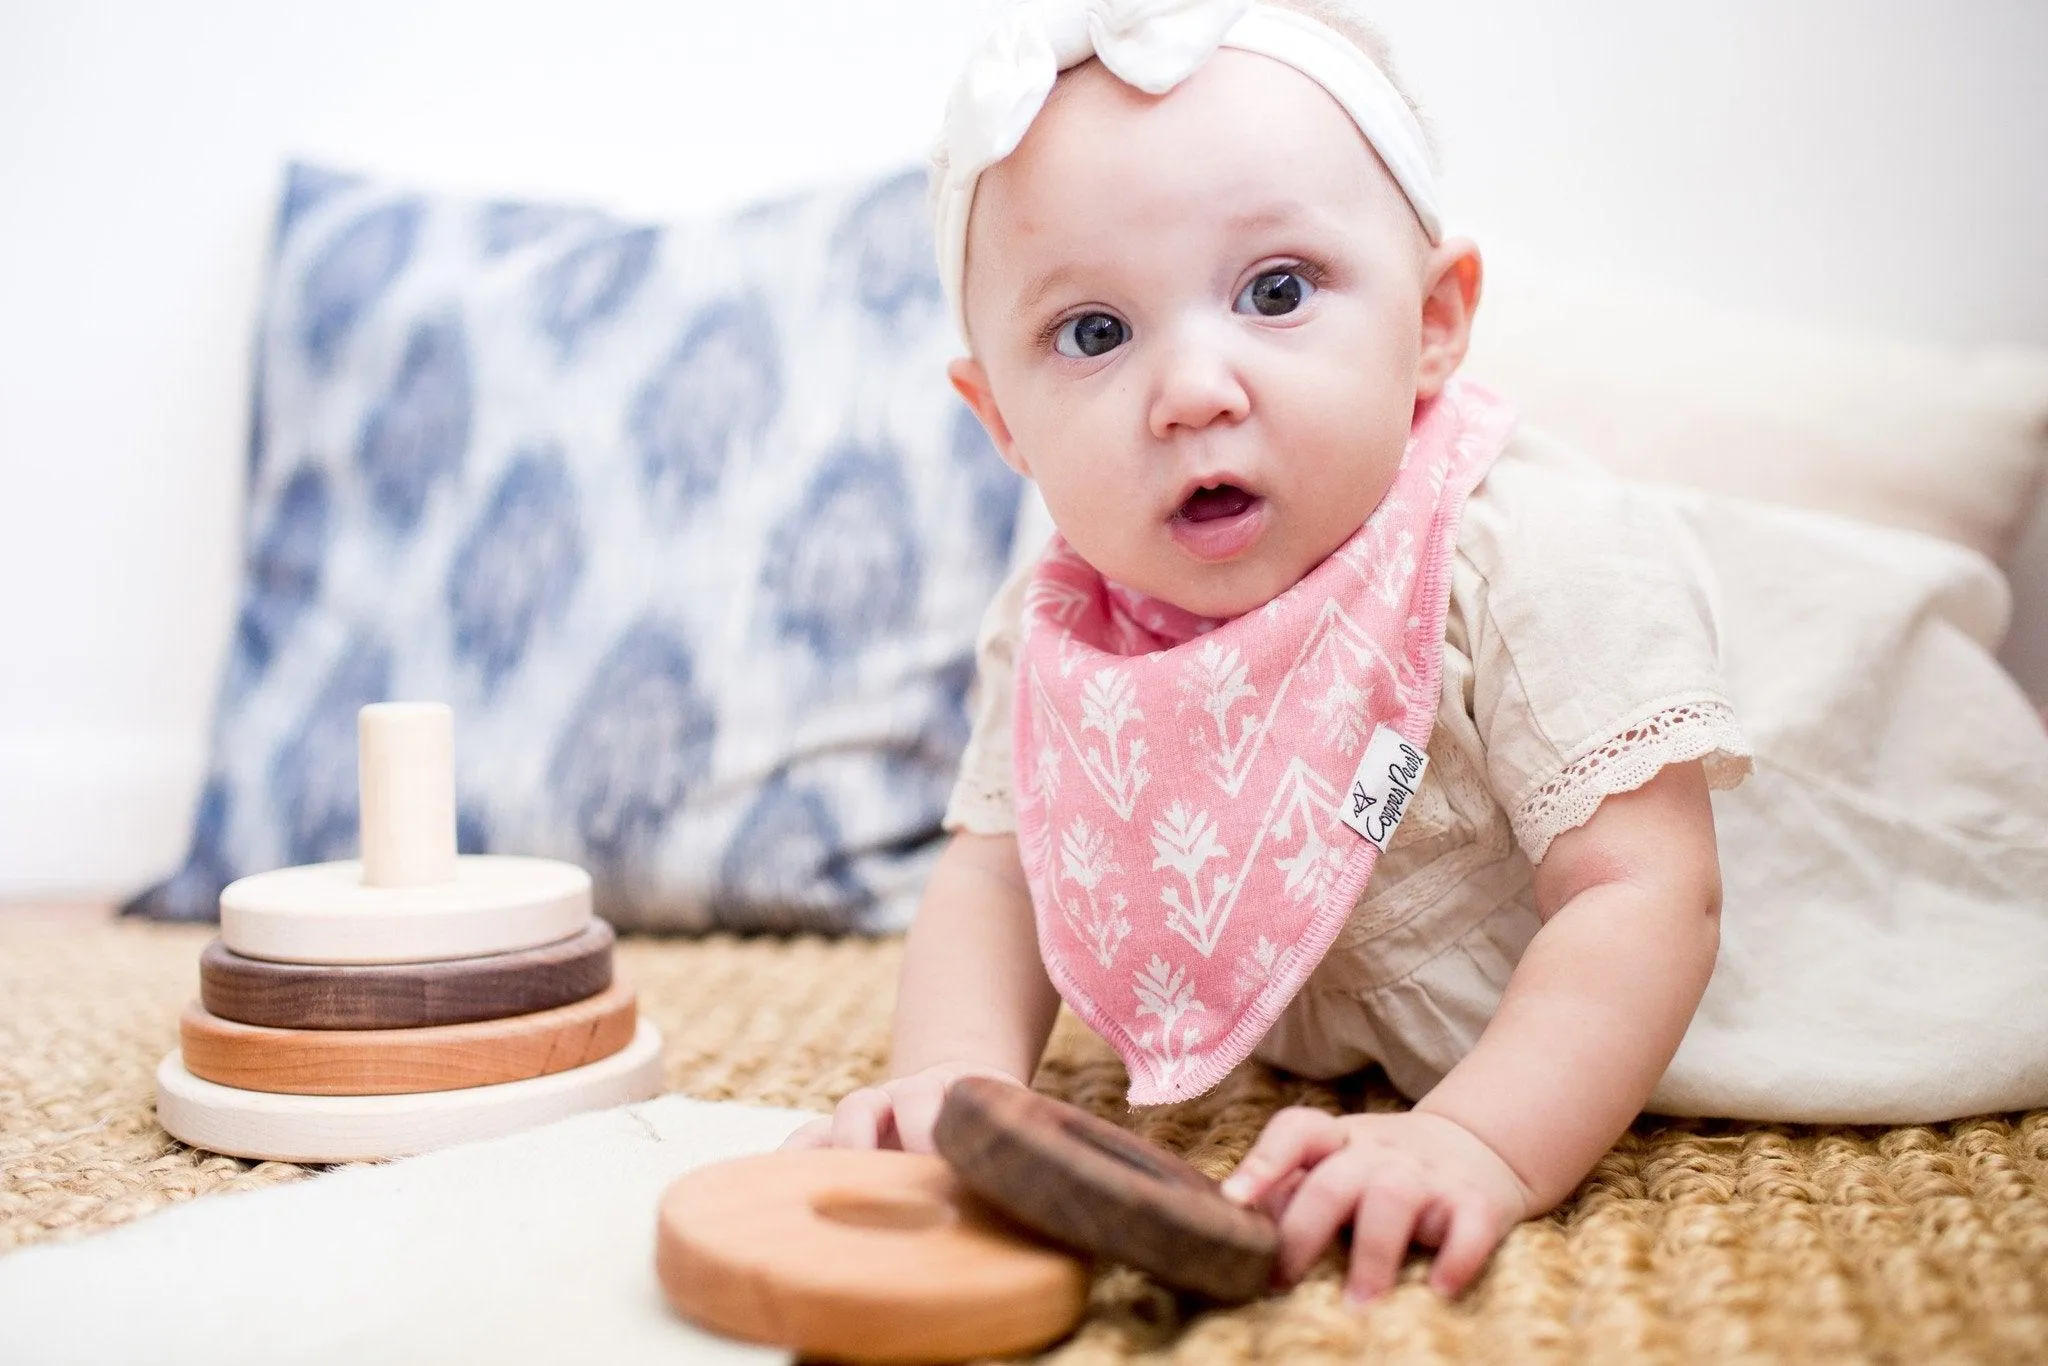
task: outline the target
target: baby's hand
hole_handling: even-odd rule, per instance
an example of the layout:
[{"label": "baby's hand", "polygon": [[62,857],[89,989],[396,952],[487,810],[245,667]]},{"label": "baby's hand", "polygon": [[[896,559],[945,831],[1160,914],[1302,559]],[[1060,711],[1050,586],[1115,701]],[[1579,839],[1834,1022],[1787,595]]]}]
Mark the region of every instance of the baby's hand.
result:
[{"label": "baby's hand", "polygon": [[1509,1228],[1538,1212],[1532,1193],[1493,1149],[1451,1119],[1425,1112],[1335,1117],[1315,1109],[1295,1107],[1277,1113],[1222,1189],[1226,1197],[1242,1205],[1256,1205],[1275,1217],[1279,1227],[1279,1274],[1290,1283],[1304,1274],[1347,1222],[1353,1225],[1352,1257],[1344,1296],[1361,1304],[1392,1288],[1410,1242],[1438,1249],[1429,1284],[1441,1294],[1456,1294],[1469,1284]]},{"label": "baby's hand", "polygon": [[996,1069],[967,1063],[944,1063],[847,1094],[832,1113],[804,1124],[785,1140],[782,1149],[837,1147],[850,1148],[900,1148],[910,1153],[933,1153],[932,1131],[947,1089],[956,1081],[967,1076],[987,1076],[1021,1086],[1017,1078]]}]

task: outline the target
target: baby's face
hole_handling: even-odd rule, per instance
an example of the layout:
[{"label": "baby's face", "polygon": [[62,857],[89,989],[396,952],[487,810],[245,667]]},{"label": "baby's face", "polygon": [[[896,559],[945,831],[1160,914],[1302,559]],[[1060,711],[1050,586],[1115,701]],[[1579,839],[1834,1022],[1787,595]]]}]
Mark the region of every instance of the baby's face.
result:
[{"label": "baby's face", "polygon": [[[1066,73],[1017,151],[980,178],[970,229],[964,297],[975,356],[955,363],[952,377],[1012,464],[1037,482],[1055,521],[1075,550],[1110,579],[1205,616],[1236,616],[1279,595],[1350,537],[1380,500],[1396,473],[1419,395],[1435,392],[1463,352],[1464,324],[1477,290],[1477,260],[1466,243],[1431,249],[1404,197],[1354,125],[1323,89],[1288,66],[1258,55],[1225,48],[1165,97],[1144,96],[1092,61]],[[1449,369],[1431,348],[1442,328],[1431,299],[1462,292]]]}]

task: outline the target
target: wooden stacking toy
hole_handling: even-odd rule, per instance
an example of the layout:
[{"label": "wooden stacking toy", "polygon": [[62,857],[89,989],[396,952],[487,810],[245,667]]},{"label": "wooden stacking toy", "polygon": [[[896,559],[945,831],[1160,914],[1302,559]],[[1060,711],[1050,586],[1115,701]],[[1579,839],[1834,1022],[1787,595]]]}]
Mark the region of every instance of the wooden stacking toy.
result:
[{"label": "wooden stacking toy", "polygon": [[648,1098],[660,1092],[660,1036],[637,1012],[635,993],[612,973],[612,929],[592,915],[590,878],[579,867],[552,860],[456,853],[451,712],[440,704],[365,706],[359,717],[361,859],[291,868],[237,880],[221,893],[222,933],[200,958],[201,996],[180,1018],[180,1046],[158,1067],[158,1115],[167,1132],[195,1146],[239,1156],[321,1163],[390,1157],[507,1132],[585,1110]]},{"label": "wooden stacking toy", "polygon": [[681,1178],[663,1196],[657,1223],[656,1269],[668,1300],[684,1318],[733,1338],[794,1348],[804,1355],[855,1362],[929,1362],[1011,1355],[1040,1347],[1073,1330],[1086,1306],[1088,1257],[1127,1263],[1174,1287],[1226,1302],[1265,1293],[1275,1261],[1277,1234],[1270,1217],[1226,1202],[1212,1180],[1160,1146],[1074,1107],[992,1078],[969,1078],[950,1087],[934,1132],[940,1158],[871,1150],[796,1150],[714,1164]]}]

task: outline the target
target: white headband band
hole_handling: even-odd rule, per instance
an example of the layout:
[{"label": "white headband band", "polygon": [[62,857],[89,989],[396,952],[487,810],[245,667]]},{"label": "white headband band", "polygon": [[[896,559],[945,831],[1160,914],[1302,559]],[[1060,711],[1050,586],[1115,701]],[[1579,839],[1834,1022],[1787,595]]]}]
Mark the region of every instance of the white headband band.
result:
[{"label": "white headband band", "polygon": [[1152,95],[1164,94],[1197,70],[1220,45],[1238,48],[1279,60],[1322,86],[1354,121],[1406,195],[1432,244],[1443,238],[1427,142],[1411,108],[1383,71],[1348,40],[1305,15],[1248,0],[1019,0],[1002,14],[955,84],[933,160],[935,232],[941,278],[963,341],[967,338],[963,296],[967,227],[980,174],[1015,151],[1062,71],[1096,56],[1123,82]]}]

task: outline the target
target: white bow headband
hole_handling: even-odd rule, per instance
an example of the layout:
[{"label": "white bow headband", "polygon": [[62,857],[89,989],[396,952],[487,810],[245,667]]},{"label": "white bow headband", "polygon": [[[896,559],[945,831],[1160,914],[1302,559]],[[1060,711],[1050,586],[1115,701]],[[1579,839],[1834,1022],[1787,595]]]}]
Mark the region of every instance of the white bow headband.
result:
[{"label": "white bow headband", "polygon": [[1094,56],[1122,81],[1149,94],[1164,94],[1192,74],[1222,45],[1278,59],[1321,85],[1354,121],[1402,189],[1432,243],[1442,240],[1436,188],[1426,141],[1411,108],[1383,71],[1347,39],[1302,14],[1249,0],[1019,0],[1002,14],[954,86],[933,160],[935,232],[941,278],[963,341],[967,340],[963,282],[969,216],[979,175],[1014,151],[1042,107],[1059,73]]}]

